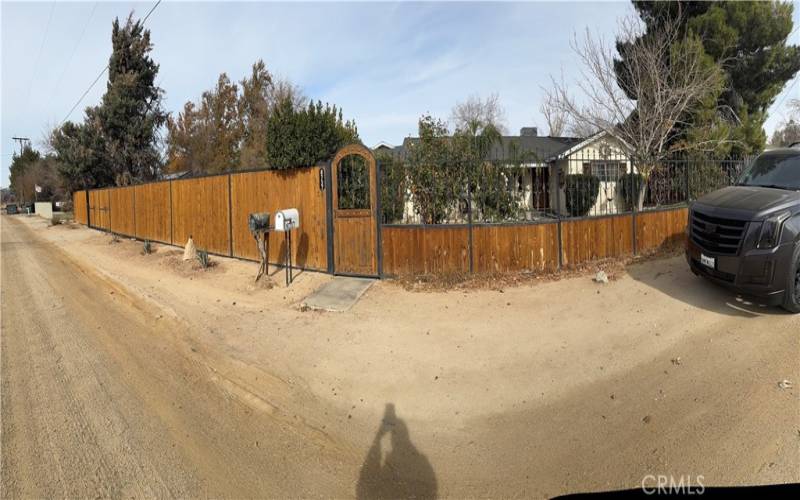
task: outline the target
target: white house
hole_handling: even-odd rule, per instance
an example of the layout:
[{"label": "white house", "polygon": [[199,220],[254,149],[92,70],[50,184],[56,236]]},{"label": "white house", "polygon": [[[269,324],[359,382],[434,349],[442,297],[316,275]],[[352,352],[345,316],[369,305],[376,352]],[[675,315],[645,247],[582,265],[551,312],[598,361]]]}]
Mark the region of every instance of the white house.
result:
[{"label": "white house", "polygon": [[553,173],[560,169],[561,177],[560,192],[558,198],[561,204],[559,208],[555,202],[556,194],[555,174],[551,176],[550,188],[551,209],[563,215],[567,215],[565,186],[566,176],[572,174],[590,174],[601,180],[596,203],[589,211],[589,215],[602,215],[618,213],[626,210],[617,184],[620,177],[626,174],[636,172],[629,158],[631,149],[624,141],[604,131],[601,131],[562,151],[547,160]]},{"label": "white house", "polygon": [[[590,216],[617,213],[625,209],[617,186],[619,177],[631,171],[628,148],[623,141],[604,132],[600,132],[588,138],[539,136],[536,127],[523,127],[518,136],[503,136],[490,152],[489,159],[500,162],[512,160],[517,174],[507,179],[507,188],[517,194],[526,219],[531,220],[549,217],[556,213],[567,215],[565,181],[568,174],[591,174],[601,179],[596,203],[589,211]],[[404,158],[410,145],[419,139],[410,137],[405,139],[403,145],[394,147],[382,142],[376,146],[375,151],[388,151],[400,158]],[[415,222],[413,212],[413,202],[408,199],[404,221]],[[561,186],[556,186],[556,174],[558,168],[561,172]]]}]

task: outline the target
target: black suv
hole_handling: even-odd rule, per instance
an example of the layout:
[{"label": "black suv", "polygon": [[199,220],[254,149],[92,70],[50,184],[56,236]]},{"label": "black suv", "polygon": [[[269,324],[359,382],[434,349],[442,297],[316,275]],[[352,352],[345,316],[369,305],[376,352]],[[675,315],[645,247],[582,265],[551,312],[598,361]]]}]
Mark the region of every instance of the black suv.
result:
[{"label": "black suv", "polygon": [[783,148],[765,152],[757,157],[745,170],[737,185],[721,189],[704,196],[690,206],[687,233],[686,257],[693,272],[707,278],[757,302],[772,305],[781,305],[791,312],[800,313],[800,148]]}]

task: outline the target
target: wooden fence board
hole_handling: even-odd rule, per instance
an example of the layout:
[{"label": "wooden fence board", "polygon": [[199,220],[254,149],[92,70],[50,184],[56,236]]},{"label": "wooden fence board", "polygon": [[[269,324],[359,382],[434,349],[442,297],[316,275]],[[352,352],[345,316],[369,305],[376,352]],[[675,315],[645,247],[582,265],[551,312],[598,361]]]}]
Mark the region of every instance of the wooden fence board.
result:
[{"label": "wooden fence board", "polygon": [[552,271],[558,267],[558,231],[557,222],[531,225],[507,225],[473,226],[473,255],[474,271],[480,273],[496,273],[522,271]]},{"label": "wooden fence board", "polygon": [[390,276],[467,273],[469,269],[469,241],[468,228],[463,226],[448,227],[442,226],[428,228],[417,226],[404,227],[400,226],[382,227],[383,273]]},{"label": "wooden fence board", "polygon": [[108,190],[110,205],[110,228],[112,232],[122,235],[129,236],[134,236],[135,231],[134,218],[134,189],[132,185],[127,187],[119,187]]},{"label": "wooden fence board", "polygon": [[182,247],[191,235],[197,248],[213,253],[224,255],[230,255],[229,202],[229,181],[227,175],[180,180],[176,180],[171,183],[172,199],[173,243]]},{"label": "wooden fence board", "polygon": [[73,192],[73,216],[75,221],[84,225],[88,224],[87,194],[88,193],[84,190]]},{"label": "wooden fence board", "polygon": [[592,260],[618,257],[633,254],[633,223],[631,215],[617,215],[607,217],[577,220],[572,221],[566,220],[562,222],[562,231],[563,265],[567,267],[575,266]]},{"label": "wooden fence board", "polygon": [[137,238],[166,243],[172,243],[171,228],[170,181],[164,181],[155,183],[144,184],[135,186],[135,234]]},{"label": "wooden fence board", "polygon": [[[327,270],[327,229],[325,192],[320,187],[320,177],[319,168],[312,167],[283,171],[268,171],[237,173],[231,175],[233,256],[256,260],[259,258],[255,242],[248,228],[248,217],[250,213],[261,212],[270,212],[272,222],[278,209],[297,208],[300,215],[300,228],[292,233],[293,265],[303,268],[321,270]],[[279,232],[271,232],[269,244],[269,261],[273,263],[284,263],[286,251],[284,234]]]},{"label": "wooden fence board", "polygon": [[110,227],[109,189],[108,188],[90,191],[89,200],[90,222],[92,227],[108,231]]},{"label": "wooden fence board", "polygon": [[654,212],[645,212],[637,214],[636,221],[637,251],[652,251],[673,248],[682,244],[685,240],[685,232],[688,222],[688,207],[679,209]]}]

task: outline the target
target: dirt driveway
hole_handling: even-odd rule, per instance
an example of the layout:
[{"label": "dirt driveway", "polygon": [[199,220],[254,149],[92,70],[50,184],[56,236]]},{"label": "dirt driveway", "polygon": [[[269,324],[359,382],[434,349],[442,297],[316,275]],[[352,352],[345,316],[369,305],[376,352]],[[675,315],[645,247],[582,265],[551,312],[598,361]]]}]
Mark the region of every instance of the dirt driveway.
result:
[{"label": "dirt driveway", "polygon": [[[639,487],[645,474],[702,477],[706,486],[800,481],[800,318],[745,303],[688,273],[680,257],[632,265],[608,285],[596,285],[586,276],[503,289],[439,293],[413,292],[379,281],[348,313],[303,312],[298,304],[329,276],[302,272],[292,287],[252,287],[257,264],[211,257],[218,265],[205,272],[182,264],[174,248],[159,246],[154,254],[142,255],[140,242],[111,243],[110,236],[83,228],[49,227],[36,217],[2,217],[2,496],[168,495],[173,496],[349,496],[540,497],[570,492]],[[778,387],[784,378],[796,383],[790,388]]]}]

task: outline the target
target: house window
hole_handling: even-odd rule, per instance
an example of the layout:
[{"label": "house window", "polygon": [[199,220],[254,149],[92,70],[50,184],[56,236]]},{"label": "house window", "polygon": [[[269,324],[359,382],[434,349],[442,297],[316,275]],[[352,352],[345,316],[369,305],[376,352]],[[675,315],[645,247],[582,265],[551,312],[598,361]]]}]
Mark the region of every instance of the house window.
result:
[{"label": "house window", "polygon": [[591,162],[591,175],[598,177],[601,182],[616,182],[621,174],[625,173],[625,164],[618,162],[601,161],[599,162]]}]

